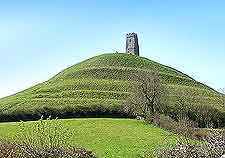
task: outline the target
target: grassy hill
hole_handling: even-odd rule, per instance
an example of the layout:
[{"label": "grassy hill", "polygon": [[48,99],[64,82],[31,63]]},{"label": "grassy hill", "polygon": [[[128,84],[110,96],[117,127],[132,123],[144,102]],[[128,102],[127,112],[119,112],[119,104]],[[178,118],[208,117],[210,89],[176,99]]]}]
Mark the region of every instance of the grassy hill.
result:
[{"label": "grassy hill", "polygon": [[[141,156],[146,151],[150,152],[152,151],[161,145],[175,142],[175,137],[173,136],[167,137],[170,133],[141,121],[126,119],[103,119],[99,118],[95,119],[89,119],[69,119],[61,120],[63,126],[73,132],[70,142],[71,145],[80,146],[86,148],[95,152],[98,157],[117,158],[135,158]],[[13,138],[19,131],[19,123],[13,123],[0,123],[0,137],[9,138]]]},{"label": "grassy hill", "polygon": [[94,57],[74,65],[64,70],[49,80],[14,95],[0,99],[0,120],[13,120],[35,118],[40,118],[41,115],[54,115],[62,117],[66,116],[77,117],[83,116],[94,117],[113,115],[119,117],[124,117],[124,115],[121,111],[122,102],[129,96],[132,85],[134,81],[132,76],[138,72],[145,73],[153,70],[158,71],[162,79],[163,84],[165,84],[168,90],[168,95],[171,101],[170,105],[174,104],[173,100],[183,92],[187,93],[186,97],[193,96],[201,98],[196,102],[196,99],[190,100],[199,104],[209,104],[223,111],[224,111],[224,100],[222,95],[211,88],[193,79],[187,75],[172,68],[155,62],[146,58],[120,53],[116,53],[112,54],[105,54]]}]

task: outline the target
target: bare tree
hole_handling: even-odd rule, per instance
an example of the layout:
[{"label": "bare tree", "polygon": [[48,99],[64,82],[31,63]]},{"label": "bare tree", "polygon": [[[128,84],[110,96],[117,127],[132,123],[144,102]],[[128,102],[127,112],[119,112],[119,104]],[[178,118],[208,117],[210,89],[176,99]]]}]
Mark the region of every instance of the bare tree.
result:
[{"label": "bare tree", "polygon": [[225,88],[221,88],[217,90],[219,92],[223,94],[225,94]]},{"label": "bare tree", "polygon": [[132,109],[136,111],[139,111],[144,114],[144,117],[146,117],[150,115],[154,115],[157,112],[159,112],[162,104],[161,105],[161,100],[164,93],[163,87],[161,82],[159,74],[156,72],[146,72],[144,73],[139,73],[135,75],[135,80],[137,81],[134,85],[133,87],[132,94],[128,99],[128,103],[131,110]]}]

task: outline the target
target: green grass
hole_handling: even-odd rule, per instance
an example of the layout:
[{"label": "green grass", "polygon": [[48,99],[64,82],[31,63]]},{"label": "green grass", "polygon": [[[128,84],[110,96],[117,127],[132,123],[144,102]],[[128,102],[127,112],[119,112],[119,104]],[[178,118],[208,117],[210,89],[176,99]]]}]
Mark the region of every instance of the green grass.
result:
[{"label": "green grass", "polygon": [[[143,121],[140,121],[128,119],[92,119],[88,119],[72,119],[62,120],[63,124],[65,128],[69,128],[73,133],[70,144],[72,145],[84,147],[93,151],[96,152],[99,157],[112,158],[135,158],[142,154],[146,151],[152,151],[156,149],[161,145],[165,143],[170,143],[175,142],[175,136],[167,137],[171,134],[157,127],[148,124]],[[0,123],[0,137],[8,138],[12,138],[19,130],[19,123]]]},{"label": "green grass", "polygon": [[196,99],[193,99],[193,104],[209,104],[224,111],[224,96],[207,86],[193,79],[187,75],[170,67],[160,64],[146,58],[120,53],[116,53],[114,54],[105,54],[94,57],[74,65],[64,70],[49,80],[14,95],[0,99],[0,117],[5,115],[10,117],[25,115],[33,116],[34,117],[42,115],[49,115],[49,111],[44,109],[53,109],[60,114],[64,111],[66,114],[68,107],[73,111],[74,115],[78,112],[85,109],[89,112],[97,112],[102,107],[104,111],[119,111],[123,101],[131,94],[131,86],[136,83],[133,77],[134,74],[138,73],[145,73],[153,71],[158,71],[162,80],[168,91],[168,96],[172,107],[175,99],[183,92],[185,92],[187,97],[194,96],[200,100],[201,102],[196,103]]},{"label": "green grass", "polygon": [[[70,115],[77,118],[81,112],[84,114],[92,113],[93,115],[104,112],[117,115],[121,110],[121,106],[123,102],[131,92],[131,87],[138,82],[134,80],[133,75],[137,73],[147,73],[153,71],[158,71],[163,83],[166,87],[170,105],[174,106],[176,100],[179,95],[184,93],[190,102],[196,105],[210,105],[215,107],[223,112],[225,111],[224,104],[225,99],[223,95],[183,73],[167,66],[155,62],[146,58],[119,53],[114,54],[105,54],[94,57],[69,67],[47,81],[34,86],[19,93],[0,99],[0,120],[15,119],[26,119],[25,114],[33,119],[38,119],[43,115],[47,116],[55,114],[60,117],[66,115]],[[63,121],[64,126],[70,128],[74,133],[71,144],[82,145],[87,148],[93,150],[101,157],[130,157],[128,158],[136,157],[145,151],[154,149],[163,142],[165,138],[169,133],[161,129],[137,120],[121,119],[69,119]],[[0,123],[0,136],[5,137],[11,137],[18,131],[18,123]],[[172,140],[166,140],[169,142]]]}]

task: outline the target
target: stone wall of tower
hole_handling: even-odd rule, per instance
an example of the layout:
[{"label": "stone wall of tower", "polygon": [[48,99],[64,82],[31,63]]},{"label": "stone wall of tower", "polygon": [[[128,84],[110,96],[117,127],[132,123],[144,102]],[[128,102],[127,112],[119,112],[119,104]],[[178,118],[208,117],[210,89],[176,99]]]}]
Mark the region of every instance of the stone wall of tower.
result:
[{"label": "stone wall of tower", "polygon": [[138,38],[136,33],[128,33],[126,36],[126,53],[139,56],[139,49]]}]

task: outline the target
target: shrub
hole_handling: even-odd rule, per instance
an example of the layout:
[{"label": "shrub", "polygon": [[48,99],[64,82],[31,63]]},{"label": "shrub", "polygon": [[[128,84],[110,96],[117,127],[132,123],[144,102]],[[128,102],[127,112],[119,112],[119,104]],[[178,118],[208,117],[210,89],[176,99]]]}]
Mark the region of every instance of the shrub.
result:
[{"label": "shrub", "polygon": [[59,148],[63,147],[68,146],[70,140],[70,136],[72,135],[71,131],[63,126],[62,122],[56,118],[56,119],[51,120],[51,117],[47,118],[47,120],[43,120],[43,116],[39,121],[33,122],[21,122],[20,127],[19,134],[18,132],[17,137],[23,145],[31,145],[35,147],[48,148]]},{"label": "shrub", "polygon": [[199,142],[195,142],[191,141],[185,137],[184,138],[180,137],[178,137],[176,146],[173,148],[168,150],[168,149],[161,150],[157,153],[157,157],[162,158],[208,158],[221,158],[225,151],[225,132],[221,130],[222,131],[216,130],[212,130],[214,131],[210,131],[204,139],[205,141],[201,143]]},{"label": "shrub", "polygon": [[150,118],[146,119],[147,122],[152,123],[153,123],[158,126],[162,128],[177,134],[185,135],[186,136],[191,137],[193,133],[197,131],[197,124],[194,122],[188,119],[187,118],[182,120],[176,121],[173,119],[171,117],[157,114],[156,114]]},{"label": "shrub", "polygon": [[174,132],[174,130],[178,127],[178,123],[174,120],[168,116],[160,115],[160,117],[159,124],[158,124],[160,127],[168,130]]},{"label": "shrub", "polygon": [[0,140],[0,157],[3,158],[15,158],[17,153],[17,149],[16,145],[8,142],[9,141],[4,140]]},{"label": "shrub", "polygon": [[42,158],[68,158],[77,157],[82,158],[91,157],[95,157],[95,155],[92,151],[88,151],[84,149],[71,147],[69,144],[70,140],[70,138],[72,134],[70,130],[64,127],[61,121],[56,119],[51,120],[51,116],[47,120],[43,120],[43,118],[42,117],[39,121],[33,122],[21,122],[20,129],[20,131],[17,135],[17,141],[11,145],[10,143],[9,147],[14,147],[13,150],[14,148],[16,152],[15,158],[37,158],[35,157]]},{"label": "shrub", "polygon": [[53,148],[49,149],[45,148],[36,148],[29,146],[27,146],[10,142],[9,142],[5,140],[0,140],[0,157],[3,158],[88,158],[95,157],[93,152],[85,150],[86,149],[76,148],[67,148],[69,149],[61,148],[62,149]]},{"label": "shrub", "polygon": [[191,136],[193,138],[197,140],[205,140],[207,138],[208,134],[208,132],[203,129],[198,129],[194,130]]}]

